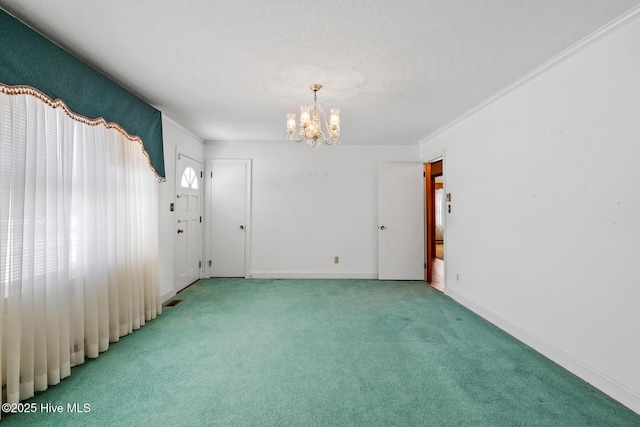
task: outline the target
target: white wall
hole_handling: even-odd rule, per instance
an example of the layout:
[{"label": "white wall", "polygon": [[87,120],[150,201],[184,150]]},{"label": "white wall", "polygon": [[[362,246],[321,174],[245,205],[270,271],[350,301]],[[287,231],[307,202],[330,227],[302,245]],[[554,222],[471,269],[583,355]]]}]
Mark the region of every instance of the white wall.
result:
[{"label": "white wall", "polygon": [[[380,146],[354,145],[323,146],[315,150],[306,145],[289,142],[275,143],[219,143],[205,144],[204,158],[241,158],[252,159],[252,186],[251,259],[250,272],[252,277],[294,277],[377,278],[377,177],[378,165],[385,162],[419,162],[419,146]],[[334,256],[340,256],[340,264],[334,264]]]},{"label": "white wall", "polygon": [[163,302],[175,295],[174,284],[174,236],[176,221],[174,212],[170,212],[170,203],[176,203],[176,193],[175,175],[176,161],[176,148],[183,152],[187,153],[199,160],[203,160],[203,146],[202,141],[163,115],[163,141],[166,181],[159,185],[159,214],[160,266],[159,270],[161,291],[163,298]]},{"label": "white wall", "polygon": [[607,393],[640,414],[640,341],[638,333],[640,318],[640,138],[640,20],[635,20],[465,119],[421,145],[421,158],[445,149],[445,186],[452,195],[452,213],[446,216],[447,293]]}]

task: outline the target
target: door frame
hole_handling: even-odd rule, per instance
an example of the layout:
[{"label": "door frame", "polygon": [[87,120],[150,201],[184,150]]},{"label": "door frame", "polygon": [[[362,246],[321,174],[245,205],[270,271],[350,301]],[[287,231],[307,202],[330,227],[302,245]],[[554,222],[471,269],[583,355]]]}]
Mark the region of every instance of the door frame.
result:
[{"label": "door frame", "polygon": [[[443,190],[444,194],[447,194],[446,149],[435,151],[427,155],[423,156],[421,160],[426,169],[426,165],[429,163],[434,163],[441,160],[442,162]],[[427,202],[428,196],[426,193],[431,185],[426,185],[428,179],[430,182],[430,177],[425,176],[425,239],[425,266],[429,265],[430,260],[427,259],[430,252],[428,249],[428,243],[429,239],[428,232]],[[446,285],[448,282],[448,244],[446,244],[446,238],[445,236],[444,254],[444,270],[443,285],[446,294]],[[446,237],[447,227],[447,215],[443,215],[443,229]],[[425,282],[427,279],[427,272],[425,267]]]},{"label": "door frame", "polygon": [[[175,173],[175,185],[173,189],[174,201],[180,185],[181,176],[178,178],[179,170],[179,163],[181,158],[185,157],[196,162],[200,163],[202,169],[204,166],[204,161],[191,153],[176,146],[175,149],[175,163],[174,167]],[[204,193],[203,184],[204,186],[204,179],[202,175],[200,179],[199,194],[200,203],[199,216],[203,216],[204,201],[203,197]],[[195,281],[183,288],[178,289],[177,274],[174,266],[173,283],[173,292],[178,293],[195,282]],[[200,260],[202,260],[203,256],[202,239],[199,252]],[[196,281],[201,279],[203,270],[202,266],[200,266],[199,271],[198,278]],[[176,237],[174,234],[174,253],[173,258],[175,263],[175,252],[176,248],[175,241]],[[203,227],[200,228],[200,233],[202,233]],[[172,221],[175,223],[175,216]]]},{"label": "door frame", "polygon": [[209,208],[212,198],[212,188],[210,178],[212,175],[212,169],[214,164],[240,164],[245,165],[245,249],[244,278],[251,278],[251,241],[252,227],[251,214],[252,210],[251,206],[252,172],[252,159],[242,158],[207,158],[204,163],[205,172],[203,181],[204,189],[204,215],[203,220],[204,224],[203,253],[203,266],[201,275],[204,277],[212,277],[212,268],[210,264],[211,256],[211,234],[212,230],[211,215]]}]

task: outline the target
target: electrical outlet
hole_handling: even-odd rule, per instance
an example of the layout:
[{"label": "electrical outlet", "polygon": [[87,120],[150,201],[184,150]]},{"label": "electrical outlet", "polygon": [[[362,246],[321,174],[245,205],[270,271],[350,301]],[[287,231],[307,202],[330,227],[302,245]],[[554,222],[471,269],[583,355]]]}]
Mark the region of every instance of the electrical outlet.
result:
[{"label": "electrical outlet", "polygon": [[334,264],[339,264],[339,258],[340,257],[336,256],[334,258]]}]

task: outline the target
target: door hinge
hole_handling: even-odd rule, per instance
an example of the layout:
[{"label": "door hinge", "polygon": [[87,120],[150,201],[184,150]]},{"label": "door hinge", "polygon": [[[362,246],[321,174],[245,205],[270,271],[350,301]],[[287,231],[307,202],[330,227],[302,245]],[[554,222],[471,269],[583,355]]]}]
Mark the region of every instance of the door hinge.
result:
[{"label": "door hinge", "polygon": [[203,267],[202,266],[202,262],[200,260],[199,262],[199,268]]},{"label": "door hinge", "polygon": [[213,172],[211,172],[211,179],[213,176]]},{"label": "door hinge", "polygon": [[201,178],[203,178],[203,173],[201,170]]},{"label": "door hinge", "polygon": [[423,172],[423,177],[426,177],[426,172]]},{"label": "door hinge", "polygon": [[202,216],[198,217],[200,218],[200,223],[202,223]]},{"label": "door hinge", "polygon": [[212,265],[212,261],[210,259],[208,262],[209,267],[213,266]]},{"label": "door hinge", "polygon": [[427,268],[427,264],[425,262],[424,264],[424,268],[426,269]]}]

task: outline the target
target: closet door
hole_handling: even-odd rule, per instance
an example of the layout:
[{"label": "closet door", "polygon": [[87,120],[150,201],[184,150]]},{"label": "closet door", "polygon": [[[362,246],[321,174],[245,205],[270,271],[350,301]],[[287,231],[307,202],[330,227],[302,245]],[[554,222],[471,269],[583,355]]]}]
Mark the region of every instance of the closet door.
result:
[{"label": "closet door", "polygon": [[424,280],[424,186],[423,165],[419,163],[387,163],[380,166],[378,177],[378,268],[379,280]]},{"label": "closet door", "polygon": [[206,205],[205,217],[208,225],[208,258],[205,266],[210,277],[248,277],[250,230],[250,195],[251,159],[214,159],[207,162],[208,199]]}]

